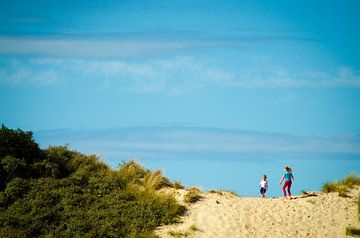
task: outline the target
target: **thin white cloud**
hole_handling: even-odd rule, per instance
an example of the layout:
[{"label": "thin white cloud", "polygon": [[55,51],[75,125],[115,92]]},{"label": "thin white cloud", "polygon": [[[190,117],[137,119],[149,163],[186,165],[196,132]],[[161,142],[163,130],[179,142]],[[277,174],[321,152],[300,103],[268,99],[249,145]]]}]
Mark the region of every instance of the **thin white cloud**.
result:
[{"label": "thin white cloud", "polygon": [[56,37],[41,37],[19,36],[15,37],[7,36],[0,36],[0,54],[4,54],[33,55],[49,57],[84,57],[103,58],[116,57],[114,58],[141,56],[152,54],[159,54],[187,49],[200,48],[227,47],[249,47],[248,44],[255,44],[271,42],[288,42],[297,41],[301,42],[318,41],[314,39],[299,36],[279,35],[237,35],[225,36],[201,32],[173,31],[161,31],[152,33],[144,32],[140,32],[136,34],[127,34],[103,37],[98,35],[81,36],[71,35],[67,35]]},{"label": "thin white cloud", "polygon": [[272,156],[279,155],[287,157],[292,156],[302,156],[306,155],[311,158],[320,155],[339,154],[350,154],[360,156],[360,141],[358,137],[354,136],[347,137],[297,136],[256,132],[202,128],[129,128],[125,129],[116,129],[109,131],[44,131],[35,133],[38,140],[45,143],[43,146],[51,145],[51,143],[60,144],[68,142],[72,145],[85,150],[92,150],[96,149],[103,152],[121,152],[127,154],[144,154],[148,153],[172,155],[179,153],[205,153],[210,156],[213,153],[224,153],[245,154],[249,156],[257,155]]},{"label": "thin white cloud", "polygon": [[107,58],[112,57],[125,57],[141,55],[157,52],[161,52],[181,49],[199,46],[204,47],[213,46],[222,43],[210,40],[191,40],[187,41],[175,40],[141,40],[119,39],[81,39],[43,38],[30,38],[0,37],[0,54],[16,54],[35,55],[57,57],[103,57]]},{"label": "thin white cloud", "polygon": [[360,77],[357,71],[349,67],[340,67],[332,72],[325,72],[318,70],[307,71],[293,74],[284,66],[268,64],[256,64],[250,67],[226,69],[212,60],[188,57],[176,57],[171,59],[132,61],[126,60],[104,59],[99,60],[66,58],[35,58],[27,60],[3,60],[0,70],[0,82],[10,82],[16,84],[24,82],[45,85],[51,85],[65,80],[69,83],[75,83],[79,80],[92,80],[104,90],[113,90],[121,92],[135,92],[139,93],[160,92],[179,94],[199,90],[210,87],[235,88],[309,88],[344,87],[360,87]]}]

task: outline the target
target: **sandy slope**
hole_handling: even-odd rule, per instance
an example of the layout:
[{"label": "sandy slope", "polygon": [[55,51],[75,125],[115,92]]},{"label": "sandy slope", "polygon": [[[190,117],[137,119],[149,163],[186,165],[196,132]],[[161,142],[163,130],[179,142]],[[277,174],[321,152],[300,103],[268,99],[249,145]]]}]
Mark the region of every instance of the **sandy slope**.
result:
[{"label": "sandy slope", "polygon": [[[269,198],[265,199],[257,198],[241,198],[226,192],[216,193],[201,193],[203,198],[194,204],[190,205],[187,213],[182,219],[181,223],[173,225],[160,227],[156,233],[161,237],[174,237],[169,234],[169,231],[184,232],[188,230],[191,225],[195,224],[200,230],[192,233],[190,237],[206,238],[211,237],[222,238],[245,237],[346,237],[345,228],[350,225],[360,227],[360,223],[358,219],[356,200],[360,190],[356,189],[351,192],[350,197],[346,198],[340,197],[335,193],[325,194],[316,192],[316,196],[302,197],[297,197],[291,200],[285,200],[281,198]],[[177,198],[181,202],[187,190],[176,190]]]}]

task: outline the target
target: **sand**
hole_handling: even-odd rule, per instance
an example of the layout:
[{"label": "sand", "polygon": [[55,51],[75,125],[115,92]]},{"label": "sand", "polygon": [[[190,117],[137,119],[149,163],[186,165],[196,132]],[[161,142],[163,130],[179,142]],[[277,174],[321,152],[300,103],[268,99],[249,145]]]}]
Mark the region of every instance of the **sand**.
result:
[{"label": "sand", "polygon": [[[216,238],[249,237],[274,237],[278,238],[285,237],[349,237],[345,235],[345,228],[348,226],[360,227],[356,202],[360,189],[352,189],[349,197],[339,197],[337,193],[331,193],[327,194],[318,192],[310,194],[314,196],[298,196],[291,200],[286,200],[282,198],[242,198],[227,192],[207,192],[201,193],[202,199],[193,204],[187,205],[188,211],[181,219],[181,223],[159,227],[156,232],[161,237],[176,237],[174,234],[184,234],[188,231],[187,237],[202,238],[208,238],[212,237]],[[183,197],[188,191],[180,189],[171,191],[176,195],[178,200],[183,203]],[[199,230],[190,232],[189,228],[194,224]],[[169,233],[173,232],[173,236]]]}]

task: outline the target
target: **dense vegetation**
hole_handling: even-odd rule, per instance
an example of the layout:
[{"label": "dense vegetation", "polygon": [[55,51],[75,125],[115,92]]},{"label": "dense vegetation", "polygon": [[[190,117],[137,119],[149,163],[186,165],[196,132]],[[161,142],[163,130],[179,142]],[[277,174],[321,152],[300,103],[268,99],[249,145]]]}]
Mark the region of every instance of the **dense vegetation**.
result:
[{"label": "dense vegetation", "polygon": [[154,237],[153,229],[159,225],[174,222],[178,216],[184,212],[184,207],[177,204],[173,197],[159,194],[155,191],[168,183],[159,171],[152,172],[132,161],[122,163],[117,170],[110,169],[95,156],[87,156],[62,146],[58,147],[50,147],[44,150],[40,149],[34,140],[31,132],[25,132],[19,129],[13,130],[2,126],[0,133],[0,237]]}]

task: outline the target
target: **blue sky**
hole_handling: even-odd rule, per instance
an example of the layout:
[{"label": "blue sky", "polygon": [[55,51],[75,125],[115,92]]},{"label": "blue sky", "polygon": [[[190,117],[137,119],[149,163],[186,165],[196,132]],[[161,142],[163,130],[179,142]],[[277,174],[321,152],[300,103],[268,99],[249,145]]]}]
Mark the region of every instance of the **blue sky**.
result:
[{"label": "blue sky", "polygon": [[13,1],[2,0],[0,6],[0,120],[6,126],[34,130],[64,128],[99,128],[145,126],[177,126],[210,127],[301,135],[355,135],[360,133],[360,31],[358,26],[360,5],[357,1],[237,1]]}]

